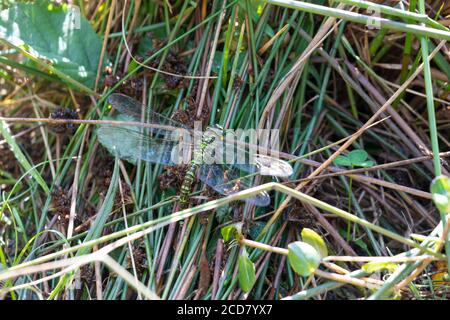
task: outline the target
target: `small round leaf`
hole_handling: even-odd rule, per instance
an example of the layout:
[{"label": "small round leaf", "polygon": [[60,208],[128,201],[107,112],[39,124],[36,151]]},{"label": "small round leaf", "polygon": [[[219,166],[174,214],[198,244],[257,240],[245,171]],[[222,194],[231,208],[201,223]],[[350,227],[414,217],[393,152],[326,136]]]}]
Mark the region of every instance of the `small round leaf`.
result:
[{"label": "small round leaf", "polygon": [[348,157],[350,161],[353,165],[357,165],[364,162],[368,157],[368,155],[366,151],[361,149],[355,149],[348,154]]},{"label": "small round leaf", "polygon": [[256,277],[255,267],[253,263],[250,259],[245,249],[243,249],[241,255],[239,256],[238,267],[238,276],[239,284],[241,288],[244,292],[249,292],[255,283]]},{"label": "small round leaf", "polygon": [[291,265],[295,272],[302,276],[306,277],[310,275],[317,269],[319,265],[321,260],[320,255],[314,247],[307,243],[298,241],[288,245],[288,259]]},{"label": "small round leaf", "polygon": [[234,223],[236,224],[229,225],[222,228],[221,227],[221,232],[223,239],[227,242],[241,235],[242,231],[242,223]]},{"label": "small round leaf", "polygon": [[333,162],[335,165],[340,166],[351,166],[352,164],[349,159],[345,156],[340,155],[336,157],[336,158]]},{"label": "small round leaf", "polygon": [[431,186],[431,191],[433,200],[435,204],[439,211],[444,214],[450,213],[450,178],[442,175],[437,177],[432,181]]},{"label": "small round leaf", "polygon": [[322,259],[327,256],[328,256],[328,250],[326,245],[324,241],[320,235],[313,230],[308,228],[304,228],[301,233],[302,240],[307,243],[314,247],[320,255]]}]

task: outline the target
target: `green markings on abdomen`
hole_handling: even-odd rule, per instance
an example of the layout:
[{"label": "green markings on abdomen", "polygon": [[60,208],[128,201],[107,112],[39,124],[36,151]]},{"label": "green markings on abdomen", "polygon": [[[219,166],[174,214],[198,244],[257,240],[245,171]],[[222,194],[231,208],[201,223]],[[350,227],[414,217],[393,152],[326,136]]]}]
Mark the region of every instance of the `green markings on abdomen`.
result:
[{"label": "green markings on abdomen", "polygon": [[194,179],[195,179],[195,174],[197,170],[198,166],[198,164],[193,160],[189,169],[186,173],[185,177],[182,184],[181,188],[180,203],[182,207],[183,207],[187,206],[189,199],[189,195],[191,191]]},{"label": "green markings on abdomen", "polygon": [[211,137],[203,137],[202,141],[200,145],[200,149],[194,156],[191,162],[189,170],[187,171],[181,187],[180,202],[181,207],[183,208],[187,207],[189,200],[189,196],[191,192],[193,183],[195,178],[195,175],[200,164],[204,162],[202,161],[203,157],[203,154],[207,146],[215,140]]}]

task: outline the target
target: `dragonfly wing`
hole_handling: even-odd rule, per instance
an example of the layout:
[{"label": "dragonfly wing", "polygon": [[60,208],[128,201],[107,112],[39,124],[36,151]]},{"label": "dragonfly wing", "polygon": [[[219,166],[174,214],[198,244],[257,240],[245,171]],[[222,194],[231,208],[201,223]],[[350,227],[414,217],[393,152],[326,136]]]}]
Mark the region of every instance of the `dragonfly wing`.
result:
[{"label": "dragonfly wing", "polygon": [[[205,164],[200,166],[199,175],[199,179],[219,193],[226,195],[230,195],[252,187],[253,183],[254,177],[247,177],[239,178],[239,170],[233,169],[227,169],[225,166],[216,164]],[[259,206],[267,206],[270,202],[270,196],[265,191],[252,197],[244,199],[247,202]]]},{"label": "dragonfly wing", "polygon": [[178,130],[185,130],[189,132],[188,128],[184,125],[149,109],[138,101],[126,95],[118,93],[115,93],[109,96],[108,101],[113,107],[121,113],[129,116],[135,121],[140,122],[143,114],[146,118],[147,122],[155,125],[155,127],[151,129],[146,129],[153,135],[162,138],[171,138],[174,130],[178,131],[176,134],[180,134]]},{"label": "dragonfly wing", "polygon": [[218,164],[224,166],[228,170],[236,169],[244,171],[251,174],[254,173],[259,173],[259,168],[257,164],[250,158],[250,153],[241,148],[239,148],[234,145],[230,143],[225,143],[220,136],[217,135],[216,139],[205,147],[202,154],[202,159],[203,163],[208,164]]},{"label": "dragonfly wing", "polygon": [[250,152],[240,147],[236,147],[234,162],[233,166],[235,166],[241,170],[245,171],[251,174],[256,173],[266,176],[284,177],[288,177],[293,174],[293,169],[289,163],[276,157],[255,153]]},{"label": "dragonfly wing", "polygon": [[[177,155],[176,151],[178,151],[181,145],[179,141],[162,138],[158,136],[151,136],[143,131],[139,127],[131,126],[100,125],[97,130],[98,138],[101,144],[111,153],[118,156],[120,158],[128,161],[134,163],[139,160],[155,163],[170,165],[176,165],[181,163],[181,159]],[[119,121],[131,121],[129,116],[125,115],[119,115],[112,119]]]},{"label": "dragonfly wing", "polygon": [[214,141],[207,146],[206,147],[203,153],[204,162],[210,164],[225,164],[231,167],[235,167],[246,172],[251,174],[258,173],[262,175],[281,177],[288,177],[294,172],[290,164],[278,158],[266,155],[259,154],[254,150],[249,147],[245,148],[237,144],[237,138],[227,133],[226,140],[221,131],[214,128],[209,130],[209,134],[215,137]]},{"label": "dragonfly wing", "polygon": [[265,175],[269,175],[279,177],[288,177],[293,174],[293,169],[291,165],[287,162],[283,160],[273,157],[260,154],[255,154],[254,160],[259,169],[260,174]]}]

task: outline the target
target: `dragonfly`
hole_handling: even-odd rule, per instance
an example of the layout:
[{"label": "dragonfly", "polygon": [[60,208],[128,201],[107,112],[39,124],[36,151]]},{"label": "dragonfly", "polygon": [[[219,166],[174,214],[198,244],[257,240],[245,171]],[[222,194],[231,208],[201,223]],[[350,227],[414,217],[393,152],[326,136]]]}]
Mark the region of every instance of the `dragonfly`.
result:
[{"label": "dragonfly", "polygon": [[[224,195],[229,195],[254,186],[257,175],[281,177],[289,177],[294,171],[289,163],[275,157],[250,151],[238,144],[230,143],[229,132],[219,126],[209,127],[204,131],[194,132],[183,124],[149,109],[136,100],[124,94],[115,93],[109,96],[108,101],[119,114],[111,120],[121,121],[121,125],[105,124],[98,125],[97,134],[100,143],[112,154],[134,164],[138,161],[144,161],[152,163],[172,166],[187,164],[188,168],[181,186],[179,202],[182,207],[186,207],[189,202],[194,183],[197,178],[217,192]],[[263,207],[270,203],[270,197],[266,191],[245,199],[247,203]],[[132,123],[142,122],[144,115],[149,126],[137,126]]]}]

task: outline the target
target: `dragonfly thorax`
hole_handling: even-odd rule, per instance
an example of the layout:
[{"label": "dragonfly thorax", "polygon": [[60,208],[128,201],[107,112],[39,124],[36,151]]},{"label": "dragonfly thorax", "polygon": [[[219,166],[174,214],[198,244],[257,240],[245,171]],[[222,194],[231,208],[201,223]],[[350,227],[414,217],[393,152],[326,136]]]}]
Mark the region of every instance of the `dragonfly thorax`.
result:
[{"label": "dragonfly thorax", "polygon": [[209,154],[214,153],[214,147],[216,138],[214,135],[208,134],[208,129],[202,136],[201,140],[199,145],[194,149],[193,162],[197,164],[202,164],[204,161],[204,156],[207,151],[208,153]]}]

